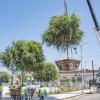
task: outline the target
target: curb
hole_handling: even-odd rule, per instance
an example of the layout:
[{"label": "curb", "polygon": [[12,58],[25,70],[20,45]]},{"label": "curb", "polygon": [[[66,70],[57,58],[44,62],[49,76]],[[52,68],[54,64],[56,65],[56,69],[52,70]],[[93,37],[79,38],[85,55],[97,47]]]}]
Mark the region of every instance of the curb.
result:
[{"label": "curb", "polygon": [[78,94],[74,96],[66,97],[61,99],[57,99],[57,100],[61,100],[70,99],[75,97],[79,97],[84,95],[87,94],[93,94],[95,92],[93,91],[90,92]]},{"label": "curb", "polygon": [[59,100],[63,100],[72,98],[84,95],[85,94],[79,94],[74,96],[73,96],[60,99],[56,99]]}]

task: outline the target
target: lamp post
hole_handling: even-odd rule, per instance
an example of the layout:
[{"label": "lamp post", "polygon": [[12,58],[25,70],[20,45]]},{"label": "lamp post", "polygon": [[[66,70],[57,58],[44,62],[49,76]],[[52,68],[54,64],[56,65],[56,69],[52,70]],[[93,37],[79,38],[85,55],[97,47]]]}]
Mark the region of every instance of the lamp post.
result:
[{"label": "lamp post", "polygon": [[84,90],[84,74],[83,70],[84,72],[83,67],[83,46],[89,43],[84,43],[80,45],[82,46],[80,47],[81,51],[81,71],[82,83],[82,93],[84,93],[83,88]]},{"label": "lamp post", "polygon": [[82,83],[82,93],[84,93],[83,88],[84,83],[82,82],[84,81],[83,78],[83,71],[82,60],[83,56],[82,58],[82,46],[84,45],[81,45],[81,71]]}]

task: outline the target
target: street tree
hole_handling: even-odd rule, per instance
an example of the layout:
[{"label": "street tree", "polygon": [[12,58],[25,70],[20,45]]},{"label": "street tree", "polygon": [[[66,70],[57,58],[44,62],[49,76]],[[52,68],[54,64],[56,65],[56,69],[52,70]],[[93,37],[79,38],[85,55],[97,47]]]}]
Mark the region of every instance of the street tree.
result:
[{"label": "street tree", "polygon": [[58,70],[57,70],[55,65],[51,63],[44,62],[40,62],[42,63],[39,63],[38,67],[35,68],[37,68],[34,72],[33,74],[34,78],[40,81],[44,82],[48,82],[53,81],[57,79],[59,75]]},{"label": "street tree", "polygon": [[26,71],[28,72],[33,71],[36,66],[34,66],[38,63],[43,61],[44,59],[43,53],[42,49],[41,44],[35,41],[27,41],[23,40],[19,40],[17,41],[12,43],[11,46],[7,47],[7,49],[5,49],[5,51],[1,53],[1,58],[0,56],[1,60],[1,63],[6,67],[10,69],[10,70],[17,69],[17,71],[21,71],[22,73],[22,84],[23,82],[23,72]]}]

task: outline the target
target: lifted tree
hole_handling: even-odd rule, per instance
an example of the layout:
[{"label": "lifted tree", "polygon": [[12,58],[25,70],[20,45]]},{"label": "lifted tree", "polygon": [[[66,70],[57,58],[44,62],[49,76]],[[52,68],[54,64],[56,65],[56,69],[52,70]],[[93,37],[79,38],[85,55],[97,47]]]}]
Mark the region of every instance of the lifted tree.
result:
[{"label": "lifted tree", "polygon": [[70,16],[68,16],[66,9],[67,9],[66,2],[65,3],[64,15],[60,16],[53,16],[50,21],[49,24],[49,26],[42,36],[43,43],[46,43],[48,47],[49,46],[54,46],[54,47],[58,49],[56,50],[60,50],[60,49],[65,52],[66,50],[67,52],[67,60],[69,57],[68,49],[74,46],[79,45],[80,42],[82,41],[83,33],[80,29],[79,18],[74,14],[73,14]]}]

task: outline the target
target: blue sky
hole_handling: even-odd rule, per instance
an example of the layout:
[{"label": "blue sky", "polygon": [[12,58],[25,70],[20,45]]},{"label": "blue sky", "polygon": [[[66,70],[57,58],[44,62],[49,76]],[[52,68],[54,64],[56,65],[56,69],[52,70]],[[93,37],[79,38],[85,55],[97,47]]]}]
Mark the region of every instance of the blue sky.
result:
[{"label": "blue sky", "polygon": [[[64,4],[63,0],[0,0],[0,51],[2,51],[14,40],[18,40],[22,39],[29,40],[35,40],[39,42],[41,42],[41,36],[48,26],[48,24],[50,20],[51,17],[57,15],[63,15],[64,11]],[[85,33],[85,35],[83,39],[83,43],[89,43],[84,45],[83,46],[83,66],[86,68],[91,68],[91,62],[93,58],[94,62],[95,68],[98,68],[100,64],[100,60],[99,62],[100,56],[100,45],[97,40],[95,32],[93,30],[94,24],[92,19],[87,5],[86,0],[67,0],[68,9],[68,13],[69,17],[74,11],[80,19],[81,20],[80,27]],[[51,47],[47,47],[46,45],[43,45],[44,54],[46,58],[46,60],[50,62],[54,62],[56,60],[66,58],[66,53],[59,52],[55,49]],[[99,11],[100,7],[100,1],[98,0],[91,0],[92,3],[94,7],[99,23],[100,23],[100,15]],[[78,52],[76,55],[74,52],[73,56],[78,59],[80,59],[80,47],[78,47]]]}]

